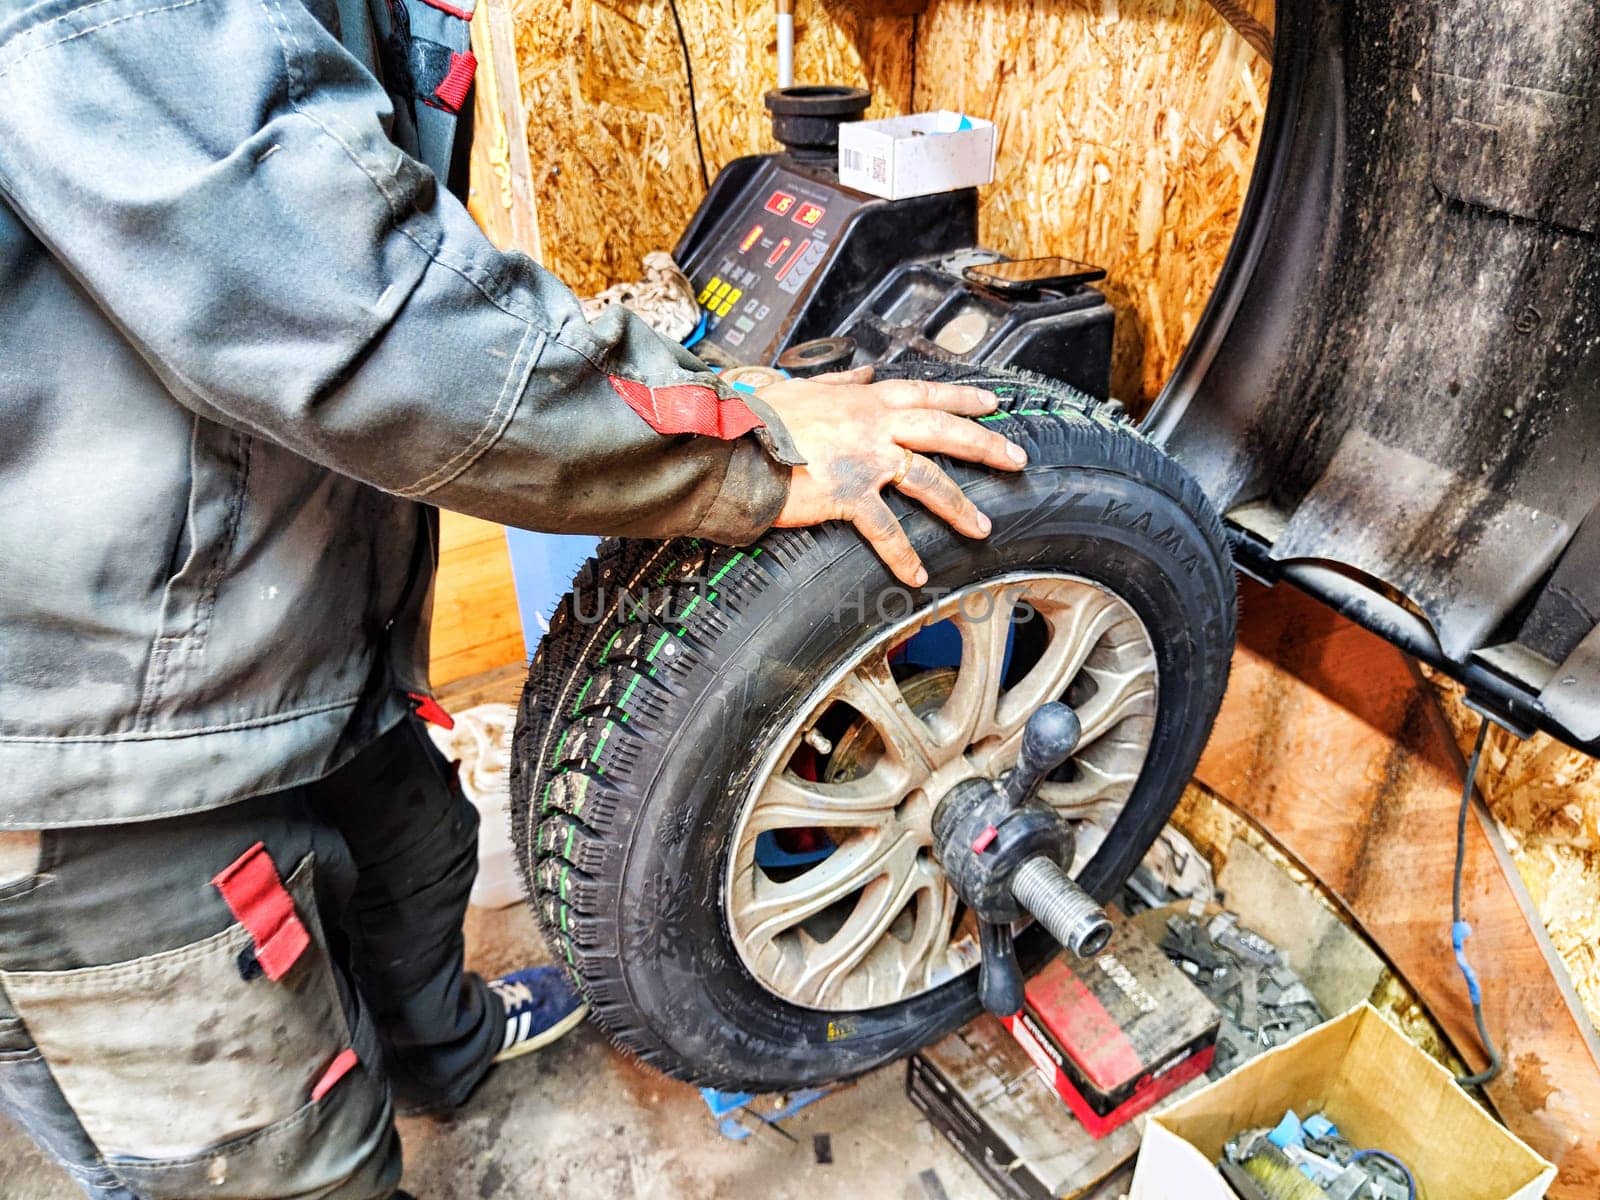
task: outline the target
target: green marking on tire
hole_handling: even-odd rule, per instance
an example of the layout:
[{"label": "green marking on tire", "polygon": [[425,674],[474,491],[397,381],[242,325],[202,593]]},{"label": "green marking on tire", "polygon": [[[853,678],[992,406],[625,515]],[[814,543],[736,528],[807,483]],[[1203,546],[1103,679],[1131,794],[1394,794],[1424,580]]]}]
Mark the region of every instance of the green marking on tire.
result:
[{"label": "green marking on tire", "polygon": [[597,765],[606,743],[615,723],[608,719],[606,725],[598,739],[590,758],[590,762]]},{"label": "green marking on tire", "polygon": [[552,768],[556,767],[560,760],[564,747],[566,741],[571,732],[571,726],[564,730],[558,742],[550,764]]},{"label": "green marking on tire", "polygon": [[602,665],[606,662],[610,650],[620,636],[623,630],[617,629],[611,636],[604,648],[600,657],[599,661]]},{"label": "green marking on tire", "polygon": [[669,632],[664,632],[660,636],[646,657],[647,661],[653,662],[657,654],[662,646],[668,639],[671,636]]},{"label": "green marking on tire", "polygon": [[572,815],[579,816],[586,800],[587,789],[589,785],[589,777],[581,773],[572,777],[577,781],[576,788],[577,795],[572,810]]},{"label": "green marking on tire", "polygon": [[1058,410],[1033,408],[1035,409],[1018,409],[990,414],[977,419],[981,423],[1003,420],[1010,417],[1025,416],[1051,416],[1060,415]]},{"label": "green marking on tire", "polygon": [[577,716],[582,703],[594,681],[595,676],[589,675],[586,679],[575,700],[572,710],[571,716]]},{"label": "green marking on tire", "polygon": [[571,850],[576,830],[576,824],[569,824],[568,831],[561,857],[571,860]]},{"label": "green marking on tire", "polygon": [[723,567],[713,576],[709,582],[713,585],[717,584],[745,555],[743,550],[735,553]]},{"label": "green marking on tire", "polygon": [[561,929],[564,934],[569,932],[568,916],[569,910],[567,906],[563,904],[560,910],[560,925]]},{"label": "green marking on tire", "polygon": [[623,711],[622,721],[628,721],[628,715],[626,707],[630,698],[637,686],[641,677],[636,674],[628,685],[618,703],[618,708]]}]

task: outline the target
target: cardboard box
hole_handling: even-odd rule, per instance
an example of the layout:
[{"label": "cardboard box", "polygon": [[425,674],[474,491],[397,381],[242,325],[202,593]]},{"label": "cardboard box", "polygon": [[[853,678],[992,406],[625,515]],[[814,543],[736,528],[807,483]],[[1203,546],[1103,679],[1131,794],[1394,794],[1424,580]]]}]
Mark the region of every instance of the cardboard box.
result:
[{"label": "cardboard box", "polygon": [[1241,1066],[1235,1072],[1150,1116],[1141,1144],[1129,1200],[1237,1200],[1213,1166],[1227,1140],[1247,1128],[1276,1125],[1287,1108],[1304,1116],[1323,1110],[1356,1145],[1387,1150],[1402,1159],[1416,1174],[1420,1195],[1455,1200],[1537,1200],[1554,1178],[1554,1168],[1493,1119],[1463,1092],[1445,1069],[1420,1051],[1367,1003]]},{"label": "cardboard box", "polygon": [[843,123],[839,131],[839,180],[845,186],[890,200],[979,186],[993,181],[997,133],[992,122],[946,110],[880,120]]}]

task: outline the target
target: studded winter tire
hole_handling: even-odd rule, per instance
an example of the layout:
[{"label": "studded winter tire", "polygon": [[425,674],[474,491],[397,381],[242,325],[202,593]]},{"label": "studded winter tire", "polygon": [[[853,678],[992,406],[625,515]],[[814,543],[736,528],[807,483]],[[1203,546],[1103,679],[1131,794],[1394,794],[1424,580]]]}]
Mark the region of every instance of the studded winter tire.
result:
[{"label": "studded winter tire", "polygon": [[[1010,768],[1025,716],[1046,699],[1066,699],[1084,722],[1083,745],[1040,793],[1074,824],[1079,882],[1103,900],[1116,890],[1160,831],[1199,756],[1224,689],[1234,634],[1234,581],[1221,526],[1192,479],[1109,410],[1058,384],[945,364],[910,364],[892,373],[976,382],[1002,394],[1004,411],[984,420],[1027,448],[1031,464],[1016,476],[951,463],[945,466],[994,524],[988,540],[967,541],[909,502],[891,500],[931,574],[924,589],[904,590],[848,526],[771,533],[747,549],[695,542],[604,542],[557,610],[529,671],[513,751],[513,829],[529,895],[549,940],[615,1042],[670,1075],[717,1087],[779,1090],[850,1077],[908,1053],[967,1021],[977,1012],[974,923],[955,900],[929,847],[932,807],[953,782]],[[1048,950],[1044,932],[1030,929],[1018,943],[1026,962]]]}]

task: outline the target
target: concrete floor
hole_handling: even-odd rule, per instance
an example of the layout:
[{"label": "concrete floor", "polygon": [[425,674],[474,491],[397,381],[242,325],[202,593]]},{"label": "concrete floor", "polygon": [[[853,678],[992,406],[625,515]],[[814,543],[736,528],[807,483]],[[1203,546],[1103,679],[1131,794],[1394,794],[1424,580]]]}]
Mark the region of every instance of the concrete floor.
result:
[{"label": "concrete floor", "polygon": [[[405,1186],[423,1200],[586,1200],[645,1197],[655,1200],[796,1200],[828,1194],[862,1200],[985,1200],[993,1195],[903,1095],[904,1067],[889,1067],[820,1102],[785,1124],[794,1142],[765,1129],[739,1144],[720,1137],[696,1090],[656,1075],[614,1051],[594,1027],[586,1026],[554,1047],[497,1069],[468,1107],[449,1121],[409,1119],[400,1122],[406,1157]],[[496,913],[473,909],[468,924],[469,963],[486,974],[548,959],[529,913],[519,905]],[[15,1128],[0,1118],[0,1196],[7,1200],[69,1200],[82,1194]],[[828,1166],[815,1163],[813,1134],[829,1134],[834,1162]]]}]

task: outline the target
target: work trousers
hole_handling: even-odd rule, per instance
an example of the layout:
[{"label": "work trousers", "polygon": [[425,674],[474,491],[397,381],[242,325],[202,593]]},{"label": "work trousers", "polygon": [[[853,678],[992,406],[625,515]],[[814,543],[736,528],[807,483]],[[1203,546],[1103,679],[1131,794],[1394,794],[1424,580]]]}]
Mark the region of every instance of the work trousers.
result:
[{"label": "work trousers", "polygon": [[95,1198],[154,1200],[203,1197],[387,1199],[400,1183],[401,1158],[393,1107],[447,1108],[462,1102],[488,1070],[504,1036],[504,1010],[480,978],[464,971],[462,921],[476,867],[477,815],[418,720],[407,719],[336,773],[318,782],[201,813],[131,824],[0,834],[0,1105]]}]

